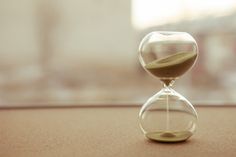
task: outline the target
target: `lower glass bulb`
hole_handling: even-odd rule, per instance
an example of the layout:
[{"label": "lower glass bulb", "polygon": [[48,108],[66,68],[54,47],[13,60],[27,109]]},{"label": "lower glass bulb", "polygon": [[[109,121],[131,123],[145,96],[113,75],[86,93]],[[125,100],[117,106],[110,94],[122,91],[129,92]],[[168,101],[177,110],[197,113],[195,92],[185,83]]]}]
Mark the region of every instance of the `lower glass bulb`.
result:
[{"label": "lower glass bulb", "polygon": [[198,116],[194,108],[190,102],[171,88],[166,85],[163,89],[149,99],[143,106],[140,111],[139,116],[139,123],[142,131],[147,138],[155,141],[166,142],[176,142],[185,141],[195,133],[196,129]]}]

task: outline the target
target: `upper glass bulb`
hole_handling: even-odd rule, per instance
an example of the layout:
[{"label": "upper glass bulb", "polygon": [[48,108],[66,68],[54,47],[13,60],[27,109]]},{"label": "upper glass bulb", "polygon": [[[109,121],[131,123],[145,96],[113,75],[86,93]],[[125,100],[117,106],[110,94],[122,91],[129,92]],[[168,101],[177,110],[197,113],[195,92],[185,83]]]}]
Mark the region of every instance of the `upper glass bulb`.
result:
[{"label": "upper glass bulb", "polygon": [[196,42],[190,34],[183,32],[162,32],[152,32],[145,36],[141,42],[139,48],[139,59],[144,69],[153,75],[158,78],[167,85],[173,80],[174,80],[182,75],[192,67],[198,55],[198,51]]}]

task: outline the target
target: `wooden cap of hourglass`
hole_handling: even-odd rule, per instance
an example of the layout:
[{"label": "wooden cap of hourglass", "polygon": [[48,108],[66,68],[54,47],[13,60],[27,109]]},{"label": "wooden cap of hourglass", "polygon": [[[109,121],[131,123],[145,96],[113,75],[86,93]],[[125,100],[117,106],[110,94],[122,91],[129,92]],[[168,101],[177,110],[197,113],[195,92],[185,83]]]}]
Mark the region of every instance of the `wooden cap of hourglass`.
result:
[{"label": "wooden cap of hourglass", "polygon": [[188,70],[191,68],[195,61],[197,57],[197,53],[195,52],[180,52],[173,55],[167,56],[167,57],[155,60],[145,65],[146,70],[153,74],[154,76],[159,77],[162,82],[167,86],[169,86],[171,82],[177,78],[182,75]]}]

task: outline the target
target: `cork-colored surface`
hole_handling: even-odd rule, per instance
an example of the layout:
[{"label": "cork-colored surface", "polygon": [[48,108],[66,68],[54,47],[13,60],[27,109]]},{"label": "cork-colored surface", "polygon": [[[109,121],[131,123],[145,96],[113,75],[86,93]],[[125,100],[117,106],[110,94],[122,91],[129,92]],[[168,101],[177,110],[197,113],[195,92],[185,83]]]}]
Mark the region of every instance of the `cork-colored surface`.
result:
[{"label": "cork-colored surface", "polygon": [[139,108],[133,107],[100,107],[86,108],[47,109],[10,109],[0,110],[0,157],[58,157],[63,156],[70,157],[74,156],[81,157],[104,157],[108,156],[119,157],[174,157],[193,157],[197,156],[206,157],[213,157],[218,156],[231,157],[236,156],[236,107],[198,107],[197,110],[199,114],[199,127],[197,133],[190,138],[187,142],[171,144],[159,143],[152,142],[146,139],[142,134],[138,126],[138,121],[137,117]]}]

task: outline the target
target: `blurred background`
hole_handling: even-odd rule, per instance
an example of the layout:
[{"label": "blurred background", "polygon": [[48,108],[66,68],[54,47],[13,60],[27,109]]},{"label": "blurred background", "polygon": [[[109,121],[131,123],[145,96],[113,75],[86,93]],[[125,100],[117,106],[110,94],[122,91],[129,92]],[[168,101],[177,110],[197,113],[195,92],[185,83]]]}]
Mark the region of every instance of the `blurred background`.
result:
[{"label": "blurred background", "polygon": [[148,32],[161,30],[172,31],[182,31],[190,33],[196,40],[200,51],[198,60],[194,68],[174,83],[174,89],[183,95],[195,104],[235,104],[236,98],[236,0],[230,0],[219,1],[209,0],[93,0],[0,0],[0,106],[23,105],[41,105],[96,104],[104,104],[141,103],[161,89],[161,85],[159,81],[146,73],[142,68],[138,60],[138,46],[141,40]]}]

